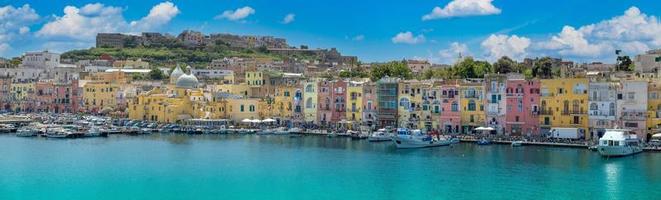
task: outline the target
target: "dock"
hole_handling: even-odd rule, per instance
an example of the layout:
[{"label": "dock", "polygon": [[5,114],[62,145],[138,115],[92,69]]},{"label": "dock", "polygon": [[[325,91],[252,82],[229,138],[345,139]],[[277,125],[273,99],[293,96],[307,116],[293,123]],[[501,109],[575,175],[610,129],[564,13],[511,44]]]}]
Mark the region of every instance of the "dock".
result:
[{"label": "dock", "polygon": [[[541,142],[536,142],[524,141],[522,144],[526,146],[547,146],[560,147],[581,148],[587,148],[590,146],[586,144],[581,144],[561,143]],[[492,140],[491,142],[495,144],[506,144],[510,145],[513,141],[499,140]],[[474,143],[478,141],[478,139],[460,139],[461,142]]]}]

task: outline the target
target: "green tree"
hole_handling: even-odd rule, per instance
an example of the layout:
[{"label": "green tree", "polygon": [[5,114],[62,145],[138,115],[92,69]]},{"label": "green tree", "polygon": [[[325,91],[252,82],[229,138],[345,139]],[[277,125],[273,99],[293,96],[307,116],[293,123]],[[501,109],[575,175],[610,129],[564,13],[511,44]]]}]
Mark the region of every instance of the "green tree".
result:
[{"label": "green tree", "polygon": [[385,76],[402,78],[403,79],[411,79],[412,75],[411,71],[408,67],[405,62],[399,61],[393,61],[384,64],[380,64],[376,66],[373,66],[370,75],[371,79],[374,81],[378,80]]},{"label": "green tree", "polygon": [[616,70],[619,71],[632,71],[634,70],[634,66],[632,61],[629,56],[618,56],[617,59],[617,63]]},{"label": "green tree", "polygon": [[534,66],[532,70],[532,76],[534,77],[547,79],[552,78],[553,74],[553,72],[552,65],[553,67],[552,59],[549,57],[543,57],[543,58],[536,60]]},{"label": "green tree", "polygon": [[155,67],[154,68],[153,67],[149,73],[148,72],[148,77],[152,80],[161,80],[165,78],[165,74],[159,69]]},{"label": "green tree", "polygon": [[515,72],[517,63],[510,58],[506,56],[503,56],[494,63],[493,66],[494,73],[506,74],[511,72]]}]

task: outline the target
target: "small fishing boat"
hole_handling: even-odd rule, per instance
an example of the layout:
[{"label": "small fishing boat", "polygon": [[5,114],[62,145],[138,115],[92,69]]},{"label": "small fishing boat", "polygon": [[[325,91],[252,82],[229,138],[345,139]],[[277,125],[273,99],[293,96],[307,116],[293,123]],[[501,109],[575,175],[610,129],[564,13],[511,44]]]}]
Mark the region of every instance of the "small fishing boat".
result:
[{"label": "small fishing boat", "polygon": [[12,133],[17,131],[19,129],[14,126],[15,125],[9,124],[0,124],[0,133]]},{"label": "small fishing boat", "polygon": [[410,131],[404,128],[398,128],[396,136],[392,137],[392,140],[395,144],[397,148],[422,148],[429,147],[446,146],[451,144],[451,140],[443,139],[434,140],[430,135],[424,134],[419,130],[414,130]]},{"label": "small fishing boat", "polygon": [[522,141],[512,141],[511,144],[512,147],[518,147],[522,146],[524,142]]},{"label": "small fishing boat", "polygon": [[461,142],[459,138],[454,137],[450,139],[450,140],[452,144],[456,144]]}]

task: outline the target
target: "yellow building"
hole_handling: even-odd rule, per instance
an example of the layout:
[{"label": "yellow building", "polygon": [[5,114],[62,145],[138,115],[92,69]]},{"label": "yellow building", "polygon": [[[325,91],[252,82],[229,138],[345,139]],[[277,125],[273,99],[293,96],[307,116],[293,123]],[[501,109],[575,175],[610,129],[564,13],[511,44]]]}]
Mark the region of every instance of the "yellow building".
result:
[{"label": "yellow building", "polygon": [[415,80],[407,80],[403,81],[400,81],[398,87],[399,91],[398,120],[399,126],[404,127],[416,129],[421,129],[426,127],[428,120],[426,120],[426,115],[422,114],[429,111],[429,107],[425,108],[428,110],[423,110],[424,104],[423,98],[425,95],[426,91],[428,91],[431,85],[428,83]]},{"label": "yellow building", "polygon": [[259,86],[266,85],[267,83],[267,81],[265,75],[262,71],[248,71],[246,72],[245,73],[245,83],[246,83],[251,86]]},{"label": "yellow building", "polygon": [[588,107],[588,79],[582,78],[564,78],[560,79],[545,79],[541,80],[541,93],[540,102],[541,106],[540,125],[543,134],[547,134],[550,129],[555,127],[564,128],[579,128],[579,133],[583,133],[583,136],[587,137],[585,133],[588,129],[588,117],[587,113]]},{"label": "yellow building", "polygon": [[198,118],[203,118],[209,115],[206,111],[205,107],[208,103],[208,99],[204,95],[202,89],[197,88],[198,82],[196,76],[183,74],[178,77],[173,89],[167,91],[162,88],[156,88],[148,92],[139,95],[129,103],[128,109],[130,119],[154,121],[164,123],[169,123],[180,122],[187,119]]},{"label": "yellow building", "polygon": [[648,113],[647,124],[648,134],[655,134],[661,132],[661,80],[651,80],[648,85],[648,104],[647,109]]},{"label": "yellow building", "polygon": [[118,94],[120,94],[120,88],[118,84],[108,82],[100,81],[94,81],[92,82],[87,82],[83,87],[83,99],[82,106],[87,112],[91,112],[95,113],[104,110],[109,110],[105,112],[113,111],[120,107],[117,105]]},{"label": "yellow building", "polygon": [[355,124],[361,124],[362,120],[362,114],[363,92],[363,86],[364,82],[359,82],[349,81],[347,85],[347,90],[345,100],[346,98],[346,110],[345,114],[347,120],[352,122]]},{"label": "yellow building", "polygon": [[236,95],[240,95],[246,97],[252,97],[253,95],[252,93],[253,91],[249,85],[245,83],[241,83],[239,84],[224,84],[214,85],[208,86],[209,90],[213,92],[220,92],[232,94]]},{"label": "yellow building", "polygon": [[462,133],[471,133],[473,129],[485,125],[484,98],[484,88],[482,80],[464,80],[459,87],[460,97],[461,119]]},{"label": "yellow building", "polygon": [[12,83],[10,93],[15,101],[25,101],[30,94],[34,92],[35,88],[34,83]]},{"label": "yellow building", "polygon": [[227,118],[237,123],[244,119],[260,119],[259,112],[261,110],[259,106],[261,100],[253,98],[230,98],[226,100],[227,104],[226,106],[228,113]]}]

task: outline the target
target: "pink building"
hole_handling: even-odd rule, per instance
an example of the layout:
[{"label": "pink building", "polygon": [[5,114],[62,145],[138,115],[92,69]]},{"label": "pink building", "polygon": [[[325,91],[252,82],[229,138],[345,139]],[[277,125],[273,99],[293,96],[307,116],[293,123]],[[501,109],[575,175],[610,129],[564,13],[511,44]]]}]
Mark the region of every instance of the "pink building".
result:
[{"label": "pink building", "polygon": [[445,82],[441,87],[440,92],[441,109],[440,120],[441,132],[445,134],[454,134],[459,133],[461,124],[460,123],[461,120],[459,92],[459,84],[455,81]]},{"label": "pink building", "polygon": [[332,82],[327,80],[323,80],[318,82],[317,91],[317,100],[318,104],[317,109],[317,120],[321,126],[328,125],[331,119],[333,106],[331,98],[332,98],[332,93],[331,93],[333,86]]},{"label": "pink building", "polygon": [[506,112],[505,133],[506,135],[531,136],[540,136],[539,120],[540,85],[540,81],[536,80],[512,79],[506,80]]},{"label": "pink building", "polygon": [[339,81],[333,81],[332,88],[332,98],[331,96],[332,104],[332,111],[331,122],[336,123],[346,118],[346,110],[345,106],[346,102],[346,94],[347,84],[346,82],[342,80],[337,80]]},{"label": "pink building", "polygon": [[35,84],[35,95],[30,98],[35,102],[33,110],[39,112],[68,113],[74,113],[78,112],[79,108],[80,94],[77,80],[74,80],[68,83],[56,83],[52,81],[43,81]]},{"label": "pink building", "polygon": [[369,82],[363,85],[363,95],[362,100],[363,100],[362,104],[363,108],[362,117],[363,121],[362,124],[370,127],[374,127],[376,124],[377,120],[376,115],[377,117],[377,99],[376,88],[375,84]]}]

